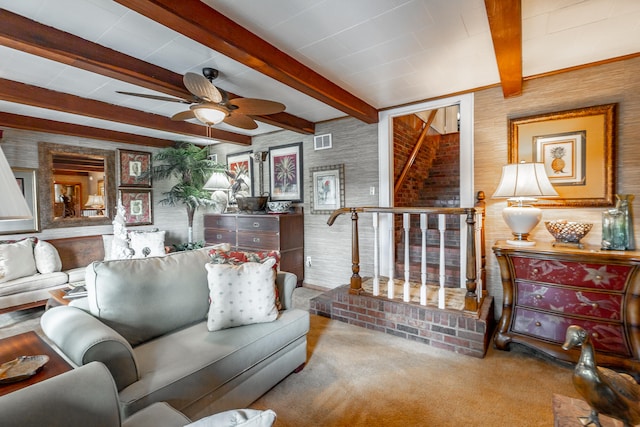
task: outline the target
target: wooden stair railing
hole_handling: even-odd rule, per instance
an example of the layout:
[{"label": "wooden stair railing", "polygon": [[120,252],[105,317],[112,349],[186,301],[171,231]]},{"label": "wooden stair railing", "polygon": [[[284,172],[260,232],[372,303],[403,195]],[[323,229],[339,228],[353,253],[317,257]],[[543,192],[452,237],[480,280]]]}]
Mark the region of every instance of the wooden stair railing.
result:
[{"label": "wooden stair railing", "polygon": [[[351,213],[352,229],[352,275],[350,279],[349,293],[357,295],[363,293],[362,280],[360,273],[360,260],[358,227],[359,213],[371,213],[374,217],[374,295],[378,295],[378,246],[377,219],[379,214],[403,215],[405,224],[409,223],[408,219],[411,214],[419,214],[421,218],[421,228],[423,236],[422,257],[423,271],[421,295],[421,305],[427,305],[422,296],[426,289],[425,258],[426,221],[427,215],[436,215],[440,217],[441,268],[443,268],[444,246],[444,219],[445,215],[451,215],[464,217],[466,226],[466,248],[459,248],[465,251],[466,281],[465,279],[466,294],[464,300],[464,311],[477,312],[483,295],[482,288],[478,292],[478,278],[482,286],[484,264],[482,258],[484,250],[480,250],[480,258],[477,254],[477,244],[483,246],[481,240],[483,220],[483,207],[471,208],[423,208],[409,207],[403,208],[381,207],[353,207],[334,210],[327,222],[330,227],[340,215]],[[392,287],[393,283],[393,249],[390,254],[391,263],[388,292],[388,298],[394,298]],[[444,280],[440,280],[439,306],[444,308]],[[408,301],[408,273],[405,272],[405,301]],[[406,233],[409,226],[405,225]],[[408,241],[404,244],[409,245]]]}]

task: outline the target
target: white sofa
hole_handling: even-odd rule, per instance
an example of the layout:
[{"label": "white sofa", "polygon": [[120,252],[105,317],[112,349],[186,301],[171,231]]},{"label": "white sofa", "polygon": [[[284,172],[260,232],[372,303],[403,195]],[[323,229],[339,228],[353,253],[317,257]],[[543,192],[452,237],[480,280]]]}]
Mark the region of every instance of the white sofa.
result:
[{"label": "white sofa", "polygon": [[[45,305],[51,296],[50,291],[69,287],[69,283],[84,282],[86,266],[95,261],[115,259],[116,255],[113,249],[113,234],[44,240],[28,238],[17,241],[0,242],[0,314],[13,311]],[[166,253],[164,231],[150,230],[143,231],[129,230],[130,241],[126,243],[128,256],[139,257],[162,255]]]},{"label": "white sofa", "polygon": [[[209,287],[209,248],[141,259],[94,262],[87,268],[86,281],[89,298],[74,301],[71,306],[56,307],[45,312],[41,319],[42,330],[76,366],[99,360],[107,366],[115,379],[124,416],[128,416],[156,402],[165,401],[191,418],[196,418],[231,409],[246,407],[288,375],[304,365],[307,354],[308,312],[292,308],[292,294],[297,282],[296,276],[286,272],[278,272],[276,282],[282,304],[282,311],[275,310],[276,320],[210,331],[211,309],[209,298],[222,301]],[[274,292],[273,275],[269,291]],[[243,295],[253,297],[253,293],[249,291]]]}]

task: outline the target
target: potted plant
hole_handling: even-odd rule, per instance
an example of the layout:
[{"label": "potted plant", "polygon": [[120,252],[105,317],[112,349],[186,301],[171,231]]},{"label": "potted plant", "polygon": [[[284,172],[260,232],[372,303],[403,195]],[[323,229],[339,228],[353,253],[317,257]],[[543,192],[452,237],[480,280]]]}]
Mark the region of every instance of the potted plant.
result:
[{"label": "potted plant", "polygon": [[208,159],[208,151],[206,147],[199,147],[189,143],[181,142],[172,147],[168,147],[158,152],[154,157],[154,165],[151,171],[153,178],[161,180],[173,178],[177,178],[178,182],[167,192],[162,194],[166,197],[158,202],[170,206],[186,205],[188,221],[188,244],[193,244],[193,218],[198,207],[205,206],[212,206],[211,193],[203,188],[208,178],[217,170],[224,170],[224,166],[216,163]]}]

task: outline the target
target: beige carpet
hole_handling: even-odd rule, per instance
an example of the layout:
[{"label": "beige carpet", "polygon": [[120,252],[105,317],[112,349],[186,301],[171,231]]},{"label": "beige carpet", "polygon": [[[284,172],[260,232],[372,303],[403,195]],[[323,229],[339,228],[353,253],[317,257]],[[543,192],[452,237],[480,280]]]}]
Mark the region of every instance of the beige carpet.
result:
[{"label": "beige carpet", "polygon": [[[445,307],[449,309],[460,310],[464,310],[464,298],[466,293],[466,289],[458,288],[445,288]],[[430,285],[426,285],[426,301],[429,306],[438,306],[438,298],[439,286]],[[420,304],[420,293],[421,283],[414,282],[410,281],[409,293],[410,297],[410,302]],[[404,279],[395,278],[394,281],[394,300],[403,301],[404,289]],[[367,294],[373,295],[373,278],[365,278],[361,286]],[[388,277],[379,277],[380,295],[386,297],[388,286]]]},{"label": "beige carpet", "polygon": [[483,360],[441,350],[419,343],[316,316],[311,316],[307,366],[299,374],[292,374],[251,406],[260,409],[272,408],[278,415],[276,427],[323,426],[432,426],[437,427],[458,426],[514,426],[523,427],[532,426],[549,427],[553,425],[552,398],[554,393],[578,397],[571,382],[571,369],[520,351],[503,352],[491,348]]},{"label": "beige carpet", "polygon": [[[290,375],[251,406],[260,409],[272,408],[278,415],[276,427],[336,426],[429,426],[440,427],[457,426],[522,426],[553,426],[552,397],[554,393],[578,397],[571,383],[571,369],[531,355],[523,351],[503,352],[490,348],[486,357],[482,359],[459,355],[382,333],[372,331],[322,317],[311,315],[307,366],[299,373]],[[0,315],[0,338],[31,330],[41,333],[38,322],[43,309]]]}]

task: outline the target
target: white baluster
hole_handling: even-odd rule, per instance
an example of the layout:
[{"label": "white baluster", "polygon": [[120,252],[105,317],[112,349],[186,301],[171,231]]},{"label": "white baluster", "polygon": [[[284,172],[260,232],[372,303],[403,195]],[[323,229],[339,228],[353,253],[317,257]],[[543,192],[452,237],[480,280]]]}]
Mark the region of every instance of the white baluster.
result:
[{"label": "white baluster", "polygon": [[440,238],[440,252],[439,275],[439,280],[438,307],[440,309],[445,309],[445,280],[446,276],[445,265],[445,242],[446,218],[444,214],[438,214],[438,226]]},{"label": "white baluster", "polygon": [[373,289],[373,295],[378,297],[380,293],[379,270],[379,250],[378,227],[378,213],[374,212],[372,216],[373,218],[374,240],[374,266]]},{"label": "white baluster", "polygon": [[404,239],[405,243],[404,246],[404,275],[403,298],[404,303],[410,301],[410,246],[409,238],[410,224],[410,213],[403,213],[403,219]]},{"label": "white baluster", "polygon": [[389,299],[393,299],[395,295],[394,272],[395,266],[394,229],[394,214],[390,214],[391,216],[391,222],[392,226],[390,232],[390,238],[389,242],[390,247],[389,254],[389,279],[387,285],[387,296]]},{"label": "white baluster", "polygon": [[426,249],[427,235],[427,215],[423,212],[420,216],[420,223],[422,243],[421,246],[421,276],[420,299],[420,304],[426,307],[427,301],[427,288],[426,284],[427,278],[427,268],[426,257],[427,253]]}]

